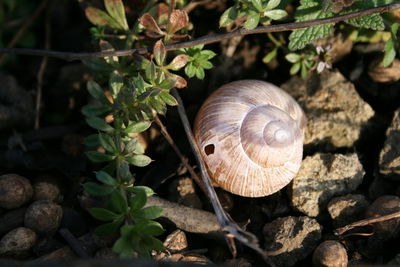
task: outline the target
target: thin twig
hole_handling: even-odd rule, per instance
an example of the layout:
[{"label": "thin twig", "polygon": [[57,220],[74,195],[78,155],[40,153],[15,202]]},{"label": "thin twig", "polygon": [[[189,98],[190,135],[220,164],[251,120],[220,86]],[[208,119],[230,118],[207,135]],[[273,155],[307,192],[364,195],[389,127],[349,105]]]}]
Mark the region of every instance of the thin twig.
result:
[{"label": "thin twig", "polygon": [[169,134],[165,126],[161,121],[157,115],[155,119],[156,124],[160,127],[161,132],[164,137],[171,146],[180,159],[195,181],[205,194],[206,193],[207,193],[205,186],[203,182],[199,176],[198,176],[190,165],[187,160],[176,145],[174,141],[170,135]]},{"label": "thin twig", "polygon": [[84,258],[89,258],[89,256],[84,247],[82,241],[75,237],[69,230],[65,228],[62,228],[58,231],[60,234],[68,244],[74,253],[76,253],[79,257]]},{"label": "thin twig", "polygon": [[[216,193],[213,187],[204,162],[201,158],[199,149],[196,144],[191,130],[190,124],[186,115],[182,100],[179,95],[176,89],[172,89],[172,93],[178,102],[178,111],[188,139],[198,163],[203,181],[206,186],[207,191],[207,195],[212,205],[219,223],[221,226],[222,230],[226,232],[226,238],[228,242],[232,236],[243,244],[251,248],[262,256],[266,263],[271,266],[275,266],[273,262],[269,258],[266,254],[259,246],[257,237],[250,233],[240,228],[230,217],[223,209],[220,203]],[[229,244],[233,245],[235,244],[230,242]]]},{"label": "thin twig", "polygon": [[[30,28],[33,23],[38,17],[46,6],[48,0],[43,0],[31,16],[27,19],[26,20],[23,25],[14,36],[10,42],[8,43],[7,48],[10,49],[14,47],[17,43],[24,35],[26,31]],[[0,56],[0,66],[5,62],[6,56],[5,54],[1,55]]]},{"label": "thin twig", "polygon": [[[173,44],[166,45],[166,50],[175,50],[203,44],[209,44],[217,42],[237,36],[243,36],[252,34],[256,34],[272,32],[281,32],[299,29],[326,24],[331,24],[346,20],[353,19],[358,17],[400,9],[400,2],[394,3],[372,8],[365,10],[323,19],[319,19],[299,22],[286,23],[282,24],[265,26],[260,26],[251,30],[241,28],[229,33],[215,34],[206,35],[189,41]],[[121,50],[87,53],[76,53],[35,49],[17,48],[0,48],[0,54],[13,54],[39,56],[46,56],[58,58],[71,61],[92,58],[100,58],[114,56],[127,56],[136,53],[142,54],[151,51],[152,48],[141,48]]]},{"label": "thin twig", "polygon": [[[42,60],[39,69],[37,76],[37,88],[36,99],[35,116],[34,129],[39,129],[40,125],[40,115],[42,95],[43,81],[44,74],[47,66],[48,58],[46,55]],[[50,49],[50,36],[51,32],[50,19],[51,9],[48,9],[46,13],[45,28],[45,48],[46,50]]]},{"label": "thin twig", "polygon": [[400,218],[400,211],[386,215],[372,218],[369,218],[355,222],[352,223],[343,227],[337,229],[333,232],[337,235],[341,235],[346,232],[356,227],[362,226],[366,226],[371,224],[385,221],[397,218]]}]

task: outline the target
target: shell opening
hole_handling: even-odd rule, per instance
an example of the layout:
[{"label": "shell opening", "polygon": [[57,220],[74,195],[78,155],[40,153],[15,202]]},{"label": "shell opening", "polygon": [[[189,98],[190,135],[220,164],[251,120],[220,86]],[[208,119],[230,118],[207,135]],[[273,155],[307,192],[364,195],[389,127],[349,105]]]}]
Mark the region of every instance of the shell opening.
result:
[{"label": "shell opening", "polygon": [[214,154],[215,149],[215,145],[213,144],[209,144],[205,146],[204,149],[204,153],[208,156]]}]

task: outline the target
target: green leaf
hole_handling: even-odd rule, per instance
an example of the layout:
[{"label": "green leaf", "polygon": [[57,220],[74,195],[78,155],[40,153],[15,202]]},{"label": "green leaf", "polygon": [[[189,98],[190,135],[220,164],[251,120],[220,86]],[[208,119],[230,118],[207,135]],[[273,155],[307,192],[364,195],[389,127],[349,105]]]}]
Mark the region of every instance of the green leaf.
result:
[{"label": "green leaf", "polygon": [[151,158],[145,155],[133,155],[135,156],[127,157],[126,159],[129,163],[135,166],[142,167],[146,166],[151,163]]},{"label": "green leaf", "polygon": [[94,162],[99,162],[97,163],[110,161],[114,159],[115,159],[115,157],[114,155],[106,154],[95,151],[89,151],[85,153],[89,159]]},{"label": "green leaf", "polygon": [[164,248],[163,243],[159,240],[153,237],[149,237],[149,238],[144,239],[145,242],[149,248],[160,251],[165,249]]},{"label": "green leaf", "polygon": [[[358,27],[375,30],[384,30],[384,23],[382,18],[380,14],[373,14],[365,16],[359,17],[353,19],[347,20],[345,22],[353,26]],[[343,10],[340,14],[345,14],[347,13],[360,11],[372,8],[377,5],[381,5],[381,3],[374,3],[374,1],[357,0],[349,7]]]},{"label": "green leaf", "polygon": [[124,219],[125,218],[121,217],[115,221],[111,223],[104,224],[100,226],[95,229],[95,233],[98,235],[109,235],[114,233],[119,232],[119,230],[124,221]]},{"label": "green leaf", "polygon": [[396,51],[394,47],[394,42],[392,38],[390,38],[386,43],[384,49],[384,51],[383,66],[386,67],[390,66],[395,58],[396,54]]},{"label": "green leaf", "polygon": [[165,102],[167,105],[174,106],[178,105],[178,103],[176,99],[171,95],[167,92],[162,92],[159,96],[161,100]]},{"label": "green leaf", "polygon": [[141,209],[142,208],[143,208],[147,201],[147,196],[145,191],[143,190],[135,190],[137,191],[135,195],[129,199],[130,207],[132,211],[136,211]]},{"label": "green leaf", "polygon": [[287,16],[287,12],[285,10],[275,9],[277,10],[273,10],[267,11],[264,13],[266,17],[271,18],[273,20],[279,20]]},{"label": "green leaf", "polygon": [[267,10],[271,10],[278,6],[280,4],[281,0],[269,0],[269,1],[266,7]]},{"label": "green leaf", "polygon": [[83,183],[84,190],[90,194],[90,195],[97,196],[105,196],[111,194],[111,193],[114,189],[114,188],[109,186],[101,185],[92,182],[88,182],[84,184]]},{"label": "green leaf", "polygon": [[153,54],[157,64],[160,66],[163,66],[166,56],[166,49],[163,43],[162,38],[155,43],[153,50]]},{"label": "green leaf", "polygon": [[[333,31],[333,24],[325,24],[323,25],[314,26],[301,29],[295,30],[290,34],[289,39],[289,46],[288,46],[290,50],[296,50],[304,48],[308,44],[309,44],[314,40],[319,38],[323,38],[329,36]],[[301,0],[301,6],[298,7],[295,14],[296,22],[332,17],[334,13],[323,11],[321,7],[317,1],[311,0]]]},{"label": "green leaf", "polygon": [[120,217],[120,215],[106,209],[102,208],[98,208],[94,207],[96,208],[91,208],[89,209],[89,213],[96,219],[102,221],[110,221],[116,219]]},{"label": "green leaf", "polygon": [[112,153],[116,153],[117,152],[117,148],[113,139],[110,135],[106,134],[98,133],[100,143],[103,148],[107,151]]},{"label": "green leaf", "polygon": [[87,89],[92,96],[93,97],[98,100],[102,103],[108,105],[110,104],[110,102],[104,94],[103,90],[101,88],[98,83],[97,83],[92,80],[91,80],[87,82]]},{"label": "green leaf", "polygon": [[201,80],[204,79],[205,75],[204,69],[202,68],[197,68],[196,71],[196,77]]},{"label": "green leaf", "polygon": [[142,132],[146,130],[151,126],[151,122],[149,121],[141,121],[139,122],[131,122],[129,123],[127,128],[124,129],[124,132],[127,133],[138,133]]},{"label": "green leaf", "polygon": [[155,219],[161,216],[163,210],[161,207],[155,206],[151,206],[142,209],[136,212],[135,211],[135,215],[140,217],[141,218],[151,220]]},{"label": "green leaf", "polygon": [[225,11],[220,18],[219,22],[219,26],[221,27],[225,27],[228,26],[233,23],[235,19],[236,19],[238,14],[236,8],[233,6],[225,10]]},{"label": "green leaf", "polygon": [[260,14],[256,12],[252,11],[249,11],[247,17],[246,22],[244,24],[244,28],[248,29],[249,30],[256,28],[259,22],[260,18]]},{"label": "green leaf", "polygon": [[101,119],[97,117],[90,117],[85,119],[88,125],[95,129],[106,132],[112,132],[113,130],[113,128],[102,119]]},{"label": "green leaf", "polygon": [[253,5],[259,12],[263,11],[262,2],[261,0],[251,0],[251,1]]},{"label": "green leaf", "polygon": [[153,195],[154,195],[154,191],[150,188],[146,186],[135,186],[133,187],[128,187],[127,190],[129,190],[131,192],[135,193],[135,194],[142,190],[144,190],[146,194],[147,197],[149,197]]},{"label": "green leaf", "polygon": [[294,63],[290,69],[290,73],[291,75],[295,75],[300,69],[301,65],[301,62],[297,62],[295,63]]},{"label": "green leaf", "polygon": [[141,232],[145,235],[153,236],[157,236],[163,233],[164,231],[164,230],[161,224],[157,222],[153,221],[149,221],[143,228]]},{"label": "green leaf", "polygon": [[159,114],[165,115],[164,114],[166,113],[167,109],[166,104],[161,100],[157,97],[158,98],[153,98],[148,101],[150,102],[148,102],[155,111]]},{"label": "green leaf", "polygon": [[189,63],[185,68],[185,74],[190,78],[194,77],[196,73],[196,68],[193,63]]},{"label": "green leaf", "polygon": [[99,142],[98,136],[97,134],[93,134],[88,136],[85,139],[85,145],[91,147],[95,147],[101,144]]},{"label": "green leaf", "polygon": [[96,179],[101,182],[107,185],[111,186],[115,186],[117,185],[117,181],[110,175],[107,172],[103,171],[100,171],[96,172]]},{"label": "green leaf", "polygon": [[144,152],[144,148],[136,139],[132,139],[127,143],[126,144],[124,149],[124,153],[131,154],[129,153],[139,154],[143,154]]},{"label": "green leaf", "polygon": [[104,0],[104,4],[107,11],[113,19],[117,22],[121,29],[125,30],[129,30],[129,29],[125,14],[124,6],[121,0]]},{"label": "green leaf", "polygon": [[128,207],[126,199],[124,195],[118,190],[114,190],[112,193],[111,199],[111,203],[114,209],[119,212],[125,214],[127,213],[128,209]]},{"label": "green leaf", "polygon": [[90,105],[90,104],[83,107],[82,107],[81,111],[85,116],[92,117],[103,115],[110,112],[111,110],[112,109],[108,106]]},{"label": "green leaf", "polygon": [[273,60],[275,57],[276,59],[278,49],[276,48],[275,48],[265,56],[264,57],[262,60],[265,64],[267,64]]},{"label": "green leaf", "polygon": [[285,59],[291,63],[295,63],[301,60],[301,56],[298,54],[294,53],[290,53],[286,55],[285,58]]},{"label": "green leaf", "polygon": [[110,76],[109,84],[114,98],[116,98],[123,87],[124,85],[123,79],[121,75],[116,71],[113,71]]},{"label": "green leaf", "polygon": [[85,9],[85,14],[88,19],[92,24],[100,26],[109,26],[109,27],[118,29],[120,28],[119,24],[115,21],[115,19],[110,16],[105,12],[99,9],[93,7],[89,7]]}]

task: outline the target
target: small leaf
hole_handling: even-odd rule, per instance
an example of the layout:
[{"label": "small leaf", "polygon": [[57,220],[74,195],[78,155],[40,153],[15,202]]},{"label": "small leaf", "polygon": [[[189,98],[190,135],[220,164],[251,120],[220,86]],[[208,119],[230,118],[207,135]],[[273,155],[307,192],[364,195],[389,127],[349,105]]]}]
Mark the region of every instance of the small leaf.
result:
[{"label": "small leaf", "polygon": [[84,184],[83,183],[84,190],[91,195],[96,196],[105,196],[111,194],[111,193],[114,189],[114,188],[109,186],[101,185],[92,182],[88,182]]},{"label": "small leaf", "polygon": [[250,11],[248,14],[246,21],[244,24],[244,28],[248,29],[249,30],[256,28],[259,22],[260,18],[260,14],[253,11]]},{"label": "small leaf", "polygon": [[168,30],[168,34],[170,34],[170,35],[178,31],[183,28],[189,23],[189,19],[186,11],[182,10],[173,10],[170,15],[169,19]]},{"label": "small leaf", "polygon": [[167,92],[162,92],[159,96],[161,100],[165,102],[167,105],[174,106],[178,105],[178,103],[176,99],[171,95]]},{"label": "small leaf", "polygon": [[298,54],[294,53],[290,53],[286,55],[285,58],[287,60],[291,63],[295,63],[301,60],[301,56]]},{"label": "small leaf", "polygon": [[85,9],[85,14],[88,19],[92,24],[100,26],[109,26],[109,27],[118,29],[119,27],[118,23],[110,16],[105,12],[99,9],[93,7],[89,7]]},{"label": "small leaf", "polygon": [[101,182],[107,185],[111,186],[115,186],[117,185],[117,181],[110,175],[107,172],[103,171],[100,171],[96,172],[96,179]]},{"label": "small leaf", "polygon": [[94,207],[96,208],[91,208],[88,210],[91,215],[96,219],[102,221],[110,221],[118,218],[120,215],[106,209],[102,208],[98,208]]},{"label": "small leaf", "polygon": [[184,54],[180,54],[173,59],[170,64],[166,66],[168,69],[172,69],[172,70],[176,71],[180,69],[186,65],[188,61],[189,56]]},{"label": "small leaf", "polygon": [[164,45],[162,40],[160,38],[155,44],[153,50],[154,57],[156,61],[159,66],[163,66],[164,64],[165,59],[166,55],[166,49]]},{"label": "small leaf", "polygon": [[109,84],[113,95],[115,99],[117,97],[121,89],[123,88],[124,84],[122,76],[117,71],[113,71],[110,76]]},{"label": "small leaf", "polygon": [[110,102],[104,94],[103,90],[101,88],[98,83],[97,83],[92,80],[91,80],[87,82],[87,89],[91,96],[98,100],[102,103],[107,105],[111,103]]},{"label": "small leaf", "polygon": [[97,117],[90,117],[85,119],[88,125],[95,129],[102,131],[108,132],[112,132],[113,130],[113,128],[102,119],[101,119]]},{"label": "small leaf", "polygon": [[161,35],[162,35],[166,34],[160,29],[155,20],[149,13],[146,13],[139,19],[140,25],[141,23],[146,30],[154,32]]},{"label": "small leaf", "polygon": [[262,1],[260,0],[251,0],[252,3],[255,8],[260,12],[263,10],[262,3]]},{"label": "small leaf", "polygon": [[[170,76],[175,82],[174,86],[177,88],[182,89],[180,88],[185,88],[187,85],[187,81],[182,77],[178,75],[172,74]],[[186,68],[185,69],[186,71]]]},{"label": "small leaf", "polygon": [[83,107],[82,107],[81,111],[85,116],[92,117],[103,115],[104,115],[110,112],[111,110],[112,109],[108,106],[90,105],[90,104]]},{"label": "small leaf", "polygon": [[266,8],[267,10],[271,10],[278,6],[280,4],[281,0],[269,0],[269,2],[267,4]]},{"label": "small leaf", "polygon": [[141,232],[146,235],[152,236],[156,236],[161,235],[164,231],[164,230],[161,224],[157,222],[153,221],[149,221],[149,223],[144,226]]},{"label": "small leaf", "polygon": [[389,39],[385,45],[384,50],[385,51],[383,61],[383,66],[386,67],[390,66],[395,58],[396,54],[396,50],[394,48],[394,44],[393,39]]},{"label": "small leaf", "polygon": [[151,122],[149,121],[142,121],[138,122],[129,122],[128,127],[124,129],[124,132],[127,133],[138,133],[142,132],[146,130],[151,126]]},{"label": "small leaf", "polygon": [[225,11],[222,15],[219,21],[219,25],[220,27],[224,27],[228,26],[234,22],[237,17],[238,14],[236,8],[233,6],[225,10]]},{"label": "small leaf", "polygon": [[114,153],[118,152],[114,141],[110,135],[106,134],[99,133],[99,140],[102,147],[109,152]]},{"label": "small leaf", "polygon": [[157,218],[161,216],[163,210],[161,207],[155,206],[151,206],[142,209],[136,212],[135,215],[145,219],[152,220]]},{"label": "small leaf", "polygon": [[130,157],[127,157],[126,160],[131,164],[135,166],[142,167],[146,166],[151,163],[151,158],[145,155],[134,155]]},{"label": "small leaf", "polygon": [[160,251],[164,250],[164,246],[162,242],[159,240],[153,237],[148,237],[150,238],[145,239],[146,243],[147,244],[149,248]]},{"label": "small leaf", "polygon": [[113,160],[115,157],[114,155],[106,154],[95,151],[89,151],[85,153],[89,159],[94,162],[100,163],[101,162],[105,162]]},{"label": "small leaf", "polygon": [[275,48],[265,56],[262,60],[265,64],[267,64],[273,60],[275,57],[276,59],[278,49],[276,48]]},{"label": "small leaf", "polygon": [[118,190],[114,190],[112,193],[111,199],[111,203],[114,209],[121,213],[126,214],[128,209],[127,202],[125,196]]},{"label": "small leaf", "polygon": [[119,219],[111,223],[104,224],[100,226],[95,229],[95,233],[98,235],[109,235],[114,233],[119,232],[119,230],[124,221],[124,219],[125,218],[121,217]]},{"label": "small leaf", "polygon": [[124,151],[126,153],[142,154],[144,153],[144,149],[142,145],[135,139],[131,139],[126,145]]},{"label": "small leaf", "polygon": [[114,19],[120,26],[121,29],[125,30],[129,30],[125,14],[124,6],[121,0],[104,0],[104,4],[107,11]]},{"label": "small leaf", "polygon": [[91,147],[95,147],[99,145],[100,144],[99,141],[98,136],[97,134],[93,134],[88,136],[85,138],[85,145]]},{"label": "small leaf", "polygon": [[137,193],[142,190],[144,190],[146,194],[147,197],[149,197],[153,195],[154,195],[154,191],[149,187],[145,186],[136,186],[132,187],[126,188],[130,191],[136,194]]},{"label": "small leaf", "polygon": [[204,79],[205,75],[204,69],[202,68],[197,68],[196,71],[196,77],[201,80]]},{"label": "small leaf", "polygon": [[134,211],[135,211],[139,210],[143,208],[147,201],[146,191],[137,189],[135,196],[131,197],[129,201],[131,210]]},{"label": "small leaf", "polygon": [[273,20],[279,20],[287,16],[287,12],[285,10],[275,9],[277,10],[273,10],[267,11],[263,14],[266,14],[264,15],[272,19]]},{"label": "small leaf", "polygon": [[301,62],[297,62],[293,64],[290,70],[290,74],[293,75],[294,75],[299,71],[301,66]]}]

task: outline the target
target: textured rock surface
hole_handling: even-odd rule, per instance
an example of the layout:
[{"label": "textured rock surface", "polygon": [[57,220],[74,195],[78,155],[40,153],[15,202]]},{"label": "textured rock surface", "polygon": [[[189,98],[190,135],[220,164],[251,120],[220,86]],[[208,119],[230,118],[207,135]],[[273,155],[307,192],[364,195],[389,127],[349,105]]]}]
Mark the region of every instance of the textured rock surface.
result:
[{"label": "textured rock surface", "polygon": [[0,257],[24,258],[28,255],[30,250],[33,246],[37,240],[37,236],[35,232],[27,228],[20,227],[11,231],[4,236],[0,241]]},{"label": "textured rock surface", "polygon": [[313,254],[313,267],[348,267],[348,259],[347,252],[343,245],[337,241],[331,240],[327,240],[318,245]]},{"label": "textured rock surface", "polygon": [[[369,206],[365,214],[366,218],[371,218],[386,215],[400,211],[400,198],[396,196],[387,195],[378,198]],[[374,224],[374,229],[375,235],[385,240],[391,239],[397,237],[400,232],[400,218],[396,218],[380,222]]]},{"label": "textured rock surface", "polygon": [[380,162],[379,160],[380,167],[380,171],[383,175],[400,180],[400,109],[397,109],[395,113],[391,124],[386,133],[387,137],[382,150],[380,154]]},{"label": "textured rock surface", "polygon": [[279,218],[265,225],[263,229],[265,240],[265,248],[268,254],[277,266],[293,266],[298,261],[308,256],[317,245],[321,237],[321,227],[316,220],[305,216],[299,217],[290,216]]},{"label": "textured rock surface", "polygon": [[33,190],[29,180],[19,175],[15,174],[5,174],[0,176],[0,208],[11,209],[17,208],[23,205],[31,199],[33,194]]},{"label": "textured rock surface", "polygon": [[352,83],[348,82],[339,72],[332,71],[332,72],[327,71],[322,73],[319,77],[313,76],[309,80],[305,81],[295,75],[287,82],[281,86],[286,91],[290,94],[297,100],[304,110],[308,118],[307,129],[305,135],[305,144],[315,143],[316,144],[320,143],[333,145],[335,147],[351,147],[358,139],[362,128],[366,123],[374,114],[372,108],[365,102],[361,98],[356,91]]},{"label": "textured rock surface", "polygon": [[316,217],[325,209],[328,202],[332,197],[352,192],[361,184],[363,178],[364,172],[363,168],[356,154],[349,154],[345,155],[339,154],[317,154],[304,159],[298,175],[293,179],[291,189],[291,200],[293,207],[309,216]]},{"label": "textured rock surface", "polygon": [[62,207],[56,203],[46,200],[39,200],[41,201],[36,201],[29,206],[26,211],[24,220],[25,226],[31,229],[40,234],[49,235],[54,234],[57,230],[61,222],[62,218]]},{"label": "textured rock surface", "polygon": [[349,194],[344,196],[336,197],[330,200],[327,207],[329,214],[333,221],[333,226],[337,228],[353,222],[359,220],[363,219],[365,211],[369,204],[369,203],[364,195],[355,195]]}]

